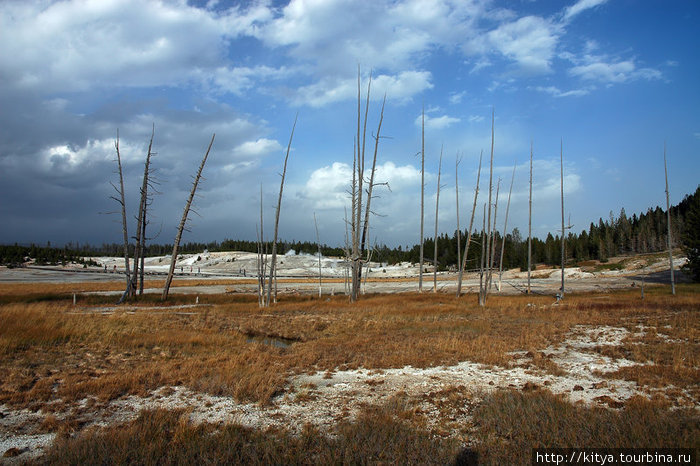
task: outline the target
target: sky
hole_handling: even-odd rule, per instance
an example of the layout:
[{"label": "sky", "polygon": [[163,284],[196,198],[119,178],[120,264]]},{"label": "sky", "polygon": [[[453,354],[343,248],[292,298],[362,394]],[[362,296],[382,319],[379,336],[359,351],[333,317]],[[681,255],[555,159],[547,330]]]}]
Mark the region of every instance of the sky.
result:
[{"label": "sky", "polygon": [[438,230],[451,235],[457,227],[456,172],[459,180],[460,228],[468,227],[480,153],[484,156],[475,228],[487,203],[492,114],[494,118],[494,186],[501,177],[497,224],[502,232],[512,171],[516,167],[507,227],[527,236],[530,148],[533,152],[533,234],[542,238],[560,228],[560,150],[563,154],[566,221],[578,232],[625,209],[628,216],[665,203],[664,148],[666,144],[671,204],[697,189],[700,178],[700,1],[577,0],[377,0],[207,1],[163,0],[2,0],[0,8],[0,243],[120,243],[122,234],[113,184],[118,183],[114,142],[119,131],[130,235],[134,230],[143,166],[151,131],[155,127],[153,167],[158,192],[153,199],[148,236],[160,244],[172,243],[193,178],[213,132],[216,136],[183,241],[255,240],[262,188],[266,240],[270,239],[285,152],[297,114],[284,189],[278,236],[286,240],[315,241],[314,213],[322,243],[342,246],[345,236],[344,209],[348,209],[357,116],[357,74],[360,67],[363,97],[372,74],[367,153],[372,152],[383,96],[387,95],[379,146],[370,232],[371,243],[408,246],[419,243],[421,115],[425,111],[425,231],[433,236],[440,152],[443,152]]}]

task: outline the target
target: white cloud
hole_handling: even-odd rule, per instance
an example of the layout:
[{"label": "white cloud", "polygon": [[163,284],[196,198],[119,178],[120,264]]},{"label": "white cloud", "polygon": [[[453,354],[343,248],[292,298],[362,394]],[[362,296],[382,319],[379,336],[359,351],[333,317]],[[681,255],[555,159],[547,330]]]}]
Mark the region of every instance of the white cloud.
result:
[{"label": "white cloud", "polygon": [[418,0],[357,2],[353,0],[293,0],[280,10],[278,16],[259,31],[258,37],[269,45],[289,47],[292,56],[309,62],[324,73],[347,75],[347,63],[366,63],[395,72],[411,66],[415,59],[430,51],[433,47],[453,46],[476,32],[476,22],[486,13],[485,2],[478,0]]},{"label": "white cloud", "polygon": [[234,148],[233,152],[236,157],[245,158],[257,158],[281,150],[282,148],[278,141],[265,138],[260,138],[254,141],[247,141]]},{"label": "white cloud", "polygon": [[466,90],[461,92],[454,92],[450,93],[449,100],[450,103],[454,105],[459,104],[462,102],[463,99],[467,94]]},{"label": "white cloud", "polygon": [[392,191],[397,193],[409,187],[419,185],[420,181],[420,170],[410,165],[398,166],[395,163],[388,161],[383,164],[377,166],[377,170],[375,175],[375,179],[379,184],[384,182],[388,183]]},{"label": "white cloud", "polygon": [[274,68],[263,65],[258,65],[253,67],[218,67],[213,70],[198,70],[197,72],[202,82],[209,81],[212,86],[221,92],[226,92],[240,95],[245,91],[247,91],[259,83],[268,80],[277,80],[286,78],[299,72],[287,67]]},{"label": "white cloud", "polygon": [[[21,88],[39,88],[46,92],[62,92],[81,91],[108,86],[149,86],[185,84],[204,69],[214,69],[220,65],[226,46],[226,40],[253,31],[256,23],[270,17],[265,7],[256,6],[244,11],[236,7],[220,15],[214,12],[189,6],[182,2],[143,2],[136,0],[75,0],[59,2],[6,2],[0,8],[0,41],[6,45],[0,53],[0,67],[6,80]],[[21,54],[8,52],[22,50]]]},{"label": "white cloud", "polygon": [[[313,171],[298,195],[302,199],[309,201],[314,209],[342,209],[348,205],[350,201],[348,192],[352,179],[352,167],[345,163],[335,162],[331,165],[322,167]],[[375,183],[387,183],[393,194],[399,194],[402,190],[420,183],[420,171],[410,165],[398,166],[390,160],[382,164],[377,165],[375,176]],[[369,166],[365,175],[369,176]],[[382,189],[378,185],[377,190]]]},{"label": "white cloud", "polygon": [[525,16],[513,22],[503,24],[496,29],[488,32],[488,40],[493,47],[505,56],[517,62],[521,69],[529,73],[546,73],[550,71],[550,67],[560,32],[557,27],[545,19],[534,16]]},{"label": "white cloud", "polygon": [[565,97],[572,97],[570,96],[578,97],[589,94],[591,89],[590,88],[578,89],[574,89],[567,91],[562,91],[555,86],[549,86],[545,87],[539,86],[534,88],[535,91],[546,93],[558,98]]},{"label": "white cloud", "polygon": [[[461,121],[460,119],[455,117],[451,117],[447,115],[443,115],[439,117],[432,117],[428,115],[425,115],[425,127],[428,129],[443,129]],[[414,122],[417,127],[421,127],[422,123],[423,117],[422,115],[418,115]]]},{"label": "white cloud", "polygon": [[575,16],[586,10],[596,7],[603,4],[607,2],[607,0],[580,0],[573,5],[569,7],[565,8],[563,16],[565,21],[567,21],[571,19]]},{"label": "white cloud", "polygon": [[331,166],[325,166],[312,172],[303,189],[300,194],[304,198],[312,201],[314,208],[321,209],[337,209],[342,208],[348,204],[349,197],[347,193],[352,177],[352,168],[347,164],[338,162],[334,162]]},{"label": "white cloud", "polygon": [[[64,144],[48,147],[43,150],[41,164],[43,169],[48,173],[72,172],[76,170],[85,169],[86,166],[102,161],[108,161],[115,158],[116,154],[113,140],[104,139],[106,140],[88,140],[85,145],[80,147],[71,146]],[[131,159],[136,153],[133,147],[129,147],[122,144],[120,148],[120,152],[125,159]]]},{"label": "white cloud", "polygon": [[597,81],[611,84],[622,83],[638,79],[654,80],[663,78],[661,72],[651,68],[637,68],[634,60],[628,60],[612,62],[605,61],[607,57],[590,56],[586,56],[581,64],[576,65],[569,70],[569,74],[589,81]]},{"label": "white cloud", "polygon": [[[320,107],[335,102],[357,98],[357,78],[337,79],[328,77],[308,86],[301,87],[294,98],[295,103],[301,105],[308,105],[314,107]],[[386,92],[388,100],[403,101],[424,90],[432,88],[431,73],[426,71],[404,71],[395,76],[381,75],[373,78],[372,85],[373,95],[380,95]]]},{"label": "white cloud", "polygon": [[489,60],[485,58],[480,58],[474,65],[470,70],[470,74],[472,74],[476,73],[482,69],[483,69],[493,65],[492,64]]}]

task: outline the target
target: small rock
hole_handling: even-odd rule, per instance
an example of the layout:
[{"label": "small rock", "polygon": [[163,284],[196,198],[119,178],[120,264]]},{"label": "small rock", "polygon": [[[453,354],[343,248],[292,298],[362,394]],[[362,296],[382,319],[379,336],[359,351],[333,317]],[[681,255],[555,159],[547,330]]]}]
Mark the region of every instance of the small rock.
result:
[{"label": "small rock", "polygon": [[24,452],[26,450],[21,450],[17,448],[13,447],[5,451],[3,455],[4,458],[14,457],[18,456]]},{"label": "small rock", "polygon": [[579,385],[575,385],[572,390],[573,391],[583,391],[584,389],[583,387]]},{"label": "small rock", "polygon": [[550,380],[546,380],[542,383],[546,386],[547,386],[551,385],[551,381]]},{"label": "small rock", "polygon": [[606,381],[599,381],[601,382],[593,383],[591,387],[593,389],[598,389],[607,387],[608,385]]}]

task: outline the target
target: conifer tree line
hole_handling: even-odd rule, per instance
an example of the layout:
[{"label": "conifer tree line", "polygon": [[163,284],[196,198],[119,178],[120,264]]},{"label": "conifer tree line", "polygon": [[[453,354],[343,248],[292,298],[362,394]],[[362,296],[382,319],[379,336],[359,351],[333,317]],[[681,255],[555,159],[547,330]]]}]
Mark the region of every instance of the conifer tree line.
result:
[{"label": "conifer tree line", "polygon": [[[641,214],[627,215],[624,208],[616,216],[612,211],[607,219],[600,219],[579,233],[569,232],[566,238],[566,263],[572,266],[583,261],[596,260],[604,262],[610,257],[621,255],[660,252],[666,249],[666,211],[658,206]],[[53,247],[50,242],[46,245],[0,245],[0,263],[7,265],[16,265],[33,258],[38,264],[58,264],[70,262],[81,262],[80,257],[108,256],[119,257],[122,253],[123,244],[104,244],[97,246],[70,242],[61,247]],[[688,195],[677,205],[671,207],[671,233],[674,248],[683,248],[692,259],[700,255],[700,186],[692,195]],[[200,254],[205,250],[212,252],[232,251],[257,252],[259,244],[255,241],[227,239],[220,242],[186,242],[179,247],[182,254]],[[527,235],[514,228],[505,238],[503,268],[527,268]],[[549,233],[545,239],[532,238],[532,256],[534,264],[558,265],[560,260],[560,236]],[[402,262],[419,263],[419,245],[391,248],[383,244],[374,249],[373,261],[390,265]],[[455,269],[457,265],[457,230],[451,235],[444,233],[437,237],[438,265],[439,270]],[[292,241],[278,240],[279,254],[300,253],[316,255],[320,246],[313,241]],[[164,256],[172,253],[172,244],[149,244],[145,250],[146,256]],[[344,248],[321,244],[322,256],[345,257]],[[480,251],[476,248],[470,248],[467,259],[467,270],[477,269]],[[433,238],[426,238],[423,250],[434,251],[435,242]],[[481,232],[474,231],[471,240],[478,242],[482,241]],[[463,247],[468,233],[465,229],[459,235]],[[500,260],[501,250],[496,250],[496,261]],[[134,244],[130,244],[129,255],[133,255]],[[502,237],[499,231],[496,239],[500,243]],[[433,258],[426,258],[429,265]]]}]

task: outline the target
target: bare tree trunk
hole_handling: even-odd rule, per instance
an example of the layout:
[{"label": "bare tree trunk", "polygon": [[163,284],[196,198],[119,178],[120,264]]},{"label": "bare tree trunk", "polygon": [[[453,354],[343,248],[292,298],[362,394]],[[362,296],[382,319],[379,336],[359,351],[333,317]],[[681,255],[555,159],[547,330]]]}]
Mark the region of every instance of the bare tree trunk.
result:
[{"label": "bare tree trunk", "polygon": [[501,253],[499,263],[499,281],[497,289],[500,293],[501,289],[502,281],[503,262],[503,258],[505,250],[505,242],[507,231],[507,227],[510,203],[515,172],[517,164],[514,165],[511,182],[509,192],[504,226],[502,244]]},{"label": "bare tree trunk", "polygon": [[321,270],[322,272],[321,265],[321,246],[319,232],[315,212],[314,213],[314,222],[315,226],[317,243],[318,247],[318,261],[319,283],[319,299],[322,295],[322,279]]},{"label": "bare tree trunk", "polygon": [[140,257],[139,284],[139,295],[143,295],[144,285],[145,261],[145,244],[147,239],[146,236],[147,214],[148,207],[147,204],[147,199],[144,203],[143,216],[143,220],[141,226],[141,240],[139,257]]},{"label": "bare tree trunk", "polygon": [[476,208],[479,189],[480,173],[483,154],[481,150],[480,157],[474,199],[472,212],[469,227],[468,233],[467,240],[458,278],[457,293],[458,298],[461,294],[463,275],[464,271],[466,268],[467,257],[472,235],[473,222]]},{"label": "bare tree trunk", "polygon": [[479,303],[479,306],[483,307],[485,305],[486,291],[484,284],[484,270],[486,250],[486,203],[484,204],[483,215],[481,237],[481,246],[480,269],[480,274],[479,295],[478,299]]},{"label": "bare tree trunk", "polygon": [[[378,151],[378,146],[383,118],[384,109],[386,100],[386,95],[385,93],[382,105],[377,133],[375,139],[375,143],[372,166],[368,188],[364,222],[361,243],[361,256],[364,256],[365,251],[370,248],[366,245],[369,241],[368,235],[369,229],[369,224],[371,209],[371,203],[375,181],[376,164]],[[368,89],[368,104],[369,102],[369,87]]]},{"label": "bare tree trunk", "polygon": [[[455,186],[456,200],[456,210],[457,232],[457,259],[458,273],[461,274],[461,235],[460,228],[459,205],[459,187],[458,170],[460,159],[457,153],[455,163],[455,178],[456,182]],[[459,291],[457,295],[459,297]]]},{"label": "bare tree trunk", "polygon": [[[358,288],[353,293],[355,301],[358,297],[362,283],[362,258],[364,254],[366,246],[365,244],[368,226],[368,221],[370,198],[367,199],[367,216],[364,227],[362,223],[363,191],[365,164],[366,132],[370,99],[372,76],[371,71],[369,76],[365,107],[364,118],[362,122],[362,138],[360,144],[360,118],[361,100],[360,102],[361,78],[358,67],[358,120],[357,175],[358,184],[356,209],[355,216],[356,240],[358,244],[356,251],[354,251],[353,266],[353,286]],[[367,191],[371,193],[376,161],[376,151],[371,175],[372,181]]]},{"label": "bare tree trunk", "polygon": [[[351,253],[350,240],[349,241],[348,226],[347,209],[346,206],[344,210],[345,228],[345,247],[344,251],[345,255],[344,274],[344,290],[346,295],[350,294],[349,289],[349,270]],[[354,203],[354,197],[352,202]]]},{"label": "bare tree trunk", "polygon": [[256,255],[257,289],[257,294],[259,307],[262,307],[262,302],[261,298],[262,294],[261,285],[262,267],[261,250],[261,246],[259,226],[256,223]]},{"label": "bare tree trunk", "polygon": [[[112,185],[119,195],[119,198],[112,196],[112,199],[116,200],[121,206],[122,225],[123,233],[123,243],[125,268],[126,286],[126,290],[123,297],[124,299],[131,289],[131,284],[129,258],[128,244],[129,242],[127,228],[127,224],[125,204],[125,196],[122,166],[119,145],[119,133],[117,129],[117,137],[115,142],[115,146],[117,157],[118,168],[120,187],[118,188]],[[121,304],[123,299],[119,300]]]},{"label": "bare tree trunk", "polygon": [[492,231],[491,250],[489,256],[491,261],[488,267],[487,280],[489,292],[491,290],[493,283],[493,269],[494,265],[496,248],[497,240],[497,209],[499,197],[501,178],[499,177],[497,181],[497,186],[496,197],[494,207],[494,214]]},{"label": "bare tree trunk", "polygon": [[373,249],[369,248],[367,252],[366,269],[362,282],[362,294],[366,294],[366,285],[370,269],[370,264],[372,257]]},{"label": "bare tree trunk", "polygon": [[532,236],[531,232],[532,222],[532,185],[533,163],[533,146],[531,140],[530,167],[530,172],[529,195],[529,211],[528,234],[528,262],[527,285],[527,294],[531,294],[531,263],[532,247],[531,240]]},{"label": "bare tree trunk", "polygon": [[[490,256],[491,248],[491,217],[492,195],[493,168],[494,146],[494,127],[495,111],[492,109],[492,128],[491,151],[489,185],[488,207],[486,233],[486,267],[490,269],[491,260]],[[489,276],[489,272],[487,269],[487,275],[483,299],[485,304],[487,292],[488,294]]]},{"label": "bare tree trunk", "polygon": [[358,101],[357,136],[354,150],[351,223],[352,231],[352,253],[351,257],[352,267],[352,278],[351,301],[357,301],[362,283],[362,263],[365,252],[368,248],[369,234],[369,219],[371,211],[371,202],[373,190],[379,141],[386,98],[386,94],[384,97],[375,143],[373,160],[369,184],[367,188],[367,199],[364,208],[364,224],[362,221],[365,162],[366,134],[371,91],[372,74],[370,73],[366,97],[364,116],[362,120],[361,97],[361,73],[358,65],[357,97]]},{"label": "bare tree trunk", "polygon": [[140,259],[143,253],[143,245],[142,247],[143,234],[145,230],[144,225],[146,221],[145,214],[147,199],[148,180],[150,168],[150,162],[152,151],[152,145],[154,137],[154,125],[149,143],[147,155],[144,167],[144,173],[142,181],[142,186],[140,190],[140,201],[137,222],[136,244],[135,245],[132,288],[132,295],[135,295],[137,290],[137,281],[139,278],[139,265]]},{"label": "bare tree trunk", "polygon": [[670,206],[669,193],[668,178],[668,174],[666,156],[666,144],[664,141],[664,159],[665,177],[667,212],[667,238],[669,258],[670,269],[671,279],[671,285],[672,295],[675,295],[675,286],[674,271],[672,249],[671,224]]},{"label": "bare tree trunk", "polygon": [[270,267],[270,279],[268,283],[268,288],[266,305],[269,306],[271,301],[272,288],[274,279],[275,285],[275,294],[274,299],[276,303],[277,292],[276,279],[276,264],[277,250],[278,228],[284,184],[286,173],[288,159],[298,116],[295,119],[288,144],[282,173],[276,213],[274,230],[272,248],[272,253]]},{"label": "bare tree trunk", "polygon": [[441,146],[441,150],[439,162],[439,168],[437,184],[436,201],[435,223],[434,246],[434,281],[433,292],[436,293],[437,291],[437,283],[438,251],[438,225],[439,203],[440,188],[441,172],[441,164],[443,151]]},{"label": "bare tree trunk", "polygon": [[[351,259],[352,263],[351,272],[352,276],[351,289],[351,301],[355,301],[359,298],[361,270],[361,251],[360,238],[363,184],[364,170],[364,150],[361,135],[362,126],[361,95],[361,72],[358,64],[357,98],[358,102],[357,112],[357,133],[354,152],[353,189],[353,208],[351,213],[352,219],[352,255]],[[366,127],[366,114],[365,116],[365,129]]]},{"label": "bare tree trunk", "polygon": [[186,225],[187,219],[196,190],[201,177],[202,172],[215,138],[215,134],[214,133],[196,174],[188,199],[186,203],[180,223],[178,227],[177,233],[174,241],[170,267],[166,280],[162,296],[163,301],[167,300],[170,286],[172,281],[175,267],[177,259],[179,246],[183,231]]},{"label": "bare tree trunk", "polygon": [[420,229],[420,246],[419,251],[420,255],[419,260],[419,292],[422,292],[424,259],[424,192],[425,188],[424,175],[425,150],[424,145],[424,115],[425,113],[423,105],[422,118],[421,145],[421,206]]},{"label": "bare tree trunk", "polygon": [[562,138],[560,149],[560,177],[561,199],[561,251],[561,293],[560,295],[563,300],[565,292],[565,229],[564,206],[564,198],[563,191],[564,193],[563,180],[563,140]]}]

